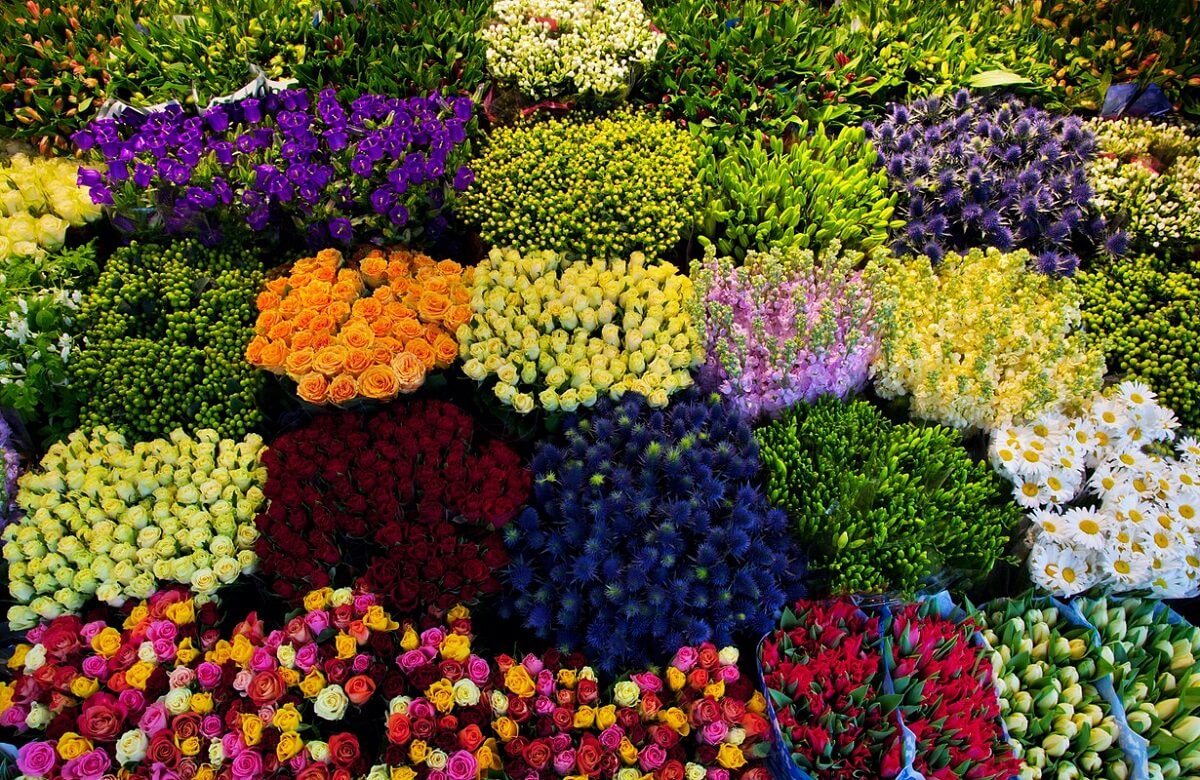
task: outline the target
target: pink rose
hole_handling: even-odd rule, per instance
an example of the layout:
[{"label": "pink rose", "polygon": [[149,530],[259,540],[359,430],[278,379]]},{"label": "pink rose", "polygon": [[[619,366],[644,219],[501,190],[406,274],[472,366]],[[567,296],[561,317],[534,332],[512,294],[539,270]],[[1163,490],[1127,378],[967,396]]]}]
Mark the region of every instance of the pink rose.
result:
[{"label": "pink rose", "polygon": [[223,750],[226,756],[231,757],[235,757],[247,749],[240,733],[236,732],[228,732],[221,739]]},{"label": "pink rose", "polygon": [[447,780],[447,775],[445,771],[441,770],[430,770],[426,776],[426,780]]},{"label": "pink rose", "polygon": [[480,657],[475,655],[471,655],[468,660],[466,669],[468,679],[479,685],[483,685],[489,678],[491,674],[491,668],[487,661]]},{"label": "pink rose", "polygon": [[535,713],[540,716],[546,716],[551,714],[556,708],[555,702],[544,696],[540,696],[535,700],[534,709]]},{"label": "pink rose", "polygon": [[540,673],[544,667],[543,661],[539,657],[532,654],[528,654],[523,657],[521,663],[531,675],[536,675]]},{"label": "pink rose", "polygon": [[168,639],[160,638],[152,642],[152,646],[156,656],[159,661],[168,661],[174,659],[176,654],[176,647],[173,641]]},{"label": "pink rose", "polygon": [[548,669],[544,669],[537,674],[536,685],[536,690],[539,695],[544,696],[549,696],[553,693],[555,685],[554,675]]},{"label": "pink rose", "polygon": [[420,645],[438,650],[446,634],[443,629],[437,627],[426,630],[420,634]]},{"label": "pink rose", "polygon": [[201,722],[200,729],[201,734],[206,738],[210,740],[217,738],[223,730],[224,726],[223,722],[220,716],[211,714],[204,717]]},{"label": "pink rose", "polygon": [[570,748],[572,743],[572,739],[570,735],[565,733],[558,733],[550,737],[549,744],[550,749],[555,753],[560,753]]},{"label": "pink rose", "polygon": [[276,668],[276,660],[270,651],[264,648],[260,647],[253,651],[250,661],[250,668],[256,672],[269,671]]},{"label": "pink rose", "polygon": [[353,602],[355,613],[360,615],[365,613],[369,607],[374,606],[377,600],[374,594],[364,593],[355,596]]},{"label": "pink rose", "polygon": [[253,750],[247,749],[240,753],[231,763],[231,770],[235,778],[260,778],[263,774],[263,767],[261,755]]},{"label": "pink rose", "polygon": [[478,763],[472,754],[464,750],[459,750],[451,754],[446,765],[445,771],[449,780],[474,780],[478,770]]},{"label": "pink rose", "polygon": [[50,774],[56,764],[57,756],[53,745],[47,741],[29,743],[20,747],[18,752],[17,765],[22,774],[34,777],[44,777]]},{"label": "pink rose", "polygon": [[133,688],[129,688],[121,691],[118,698],[119,703],[126,708],[129,713],[140,713],[145,706],[145,695],[140,691]]},{"label": "pink rose", "polygon": [[656,743],[652,743],[642,748],[639,752],[638,761],[643,770],[647,772],[655,770],[662,766],[665,762],[667,758],[666,750],[660,745]]},{"label": "pink rose", "polygon": [[311,763],[307,750],[302,750],[286,762],[287,765],[292,772],[298,775],[301,772]]},{"label": "pink rose", "polygon": [[234,689],[240,692],[246,692],[255,676],[255,673],[248,669],[242,669],[235,676],[232,684]]},{"label": "pink rose", "polygon": [[314,635],[318,635],[330,626],[330,620],[328,612],[324,610],[315,610],[304,615],[304,621],[306,625]]},{"label": "pink rose", "polygon": [[364,673],[370,666],[371,662],[371,658],[365,654],[359,653],[354,658],[352,661],[351,666],[354,672],[359,673]]},{"label": "pink rose", "polygon": [[297,667],[306,673],[310,672],[318,662],[319,652],[316,644],[307,644],[297,649],[295,661]]},{"label": "pink rose", "polygon": [[108,675],[108,665],[106,659],[101,656],[87,656],[82,663],[82,671],[87,676],[99,679],[106,679]]},{"label": "pink rose", "polygon": [[409,705],[408,713],[411,720],[434,717],[435,709],[431,702],[423,698],[419,698],[413,700]]},{"label": "pink rose", "polygon": [[730,773],[727,769],[716,767],[710,767],[707,772],[707,780],[730,780]]},{"label": "pink rose", "polygon": [[196,670],[196,676],[199,683],[204,689],[212,689],[220,683],[222,676],[222,667],[210,661],[205,661],[198,666]]},{"label": "pink rose", "polygon": [[727,683],[732,683],[737,681],[740,677],[740,669],[735,665],[721,667],[718,674],[721,680]]},{"label": "pink rose", "polygon": [[556,753],[553,759],[553,764],[555,771],[562,775],[568,774],[571,770],[575,763],[575,753],[574,749],[568,749],[563,751]]},{"label": "pink rose", "polygon": [[695,666],[698,657],[698,653],[696,649],[690,646],[686,646],[679,649],[671,663],[671,665],[685,673],[689,671]]},{"label": "pink rose", "polygon": [[22,732],[26,730],[25,721],[29,711],[27,707],[15,705],[0,713],[0,725],[10,728],[15,728]]},{"label": "pink rose", "polygon": [[662,690],[663,686],[662,680],[656,675],[650,672],[645,672],[631,675],[631,680],[636,683],[642,692],[658,692]]},{"label": "pink rose", "polygon": [[728,732],[728,728],[724,721],[718,719],[707,724],[703,728],[702,733],[703,739],[707,744],[714,745],[718,745],[724,738]]},{"label": "pink rose", "polygon": [[599,741],[604,748],[609,751],[616,751],[624,735],[624,731],[620,726],[612,725],[602,731],[599,737]]},{"label": "pink rose", "polygon": [[398,660],[401,670],[407,674],[410,674],[428,663],[426,656],[418,649],[414,649],[403,653]]},{"label": "pink rose", "polygon": [[285,638],[283,631],[276,629],[271,632],[266,638],[263,644],[273,655]]},{"label": "pink rose", "polygon": [[178,667],[169,672],[169,684],[172,689],[189,687],[196,677],[196,673],[192,669],[185,667]]},{"label": "pink rose", "polygon": [[159,620],[152,622],[147,631],[147,639],[154,641],[161,639],[167,640],[173,643],[178,634],[178,630],[175,624],[169,620]]},{"label": "pink rose", "polygon": [[157,702],[147,707],[139,720],[138,727],[149,736],[153,736],[164,729],[168,727],[168,717],[165,704],[161,702]]},{"label": "pink rose", "polygon": [[[99,780],[111,766],[111,761],[106,751],[101,748],[96,748],[82,755],[65,765],[63,769],[64,778],[76,777],[80,780]],[[68,773],[68,766],[77,762],[73,773]]]},{"label": "pink rose", "polygon": [[271,705],[266,705],[259,708],[257,713],[259,718],[266,723],[271,723],[272,720],[275,713],[275,707]]},{"label": "pink rose", "polygon": [[49,628],[49,624],[41,624],[28,631],[26,637],[27,641],[32,644],[39,644]]}]

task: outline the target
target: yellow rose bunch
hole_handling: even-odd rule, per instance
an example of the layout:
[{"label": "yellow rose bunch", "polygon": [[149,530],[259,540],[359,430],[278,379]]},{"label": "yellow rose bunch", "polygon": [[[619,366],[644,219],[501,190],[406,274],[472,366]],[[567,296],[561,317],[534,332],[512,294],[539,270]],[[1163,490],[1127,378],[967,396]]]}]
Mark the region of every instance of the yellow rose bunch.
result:
[{"label": "yellow rose bunch", "polygon": [[1103,356],[1080,331],[1080,294],[1073,280],[1030,271],[1031,257],[1025,250],[1008,253],[993,249],[974,249],[964,255],[950,254],[935,268],[927,257],[891,258],[877,294],[884,317],[882,348],[873,368],[877,393],[886,398],[909,396],[911,415],[956,427],[990,430],[1013,421],[1027,421],[1046,410],[1075,408],[1099,390],[1104,372]]},{"label": "yellow rose bunch", "polygon": [[0,263],[14,257],[36,256],[64,245],[66,228],[82,225],[99,217],[101,210],[92,201],[87,188],[76,185],[79,165],[64,159],[30,158],[19,153],[0,166]]},{"label": "yellow rose bunch", "polygon": [[252,434],[241,441],[222,439],[212,430],[200,430],[192,436],[176,430],[171,437],[130,445],[121,434],[99,427],[87,435],[78,431],[50,448],[38,468],[20,477],[17,499],[26,516],[3,530],[3,554],[9,565],[9,591],[17,603],[7,614],[14,628],[28,628],[38,620],[78,611],[90,596],[117,606],[129,598],[148,598],[164,582],[184,583],[203,598],[255,567],[256,514],[265,497],[260,487],[266,478],[261,437]]},{"label": "yellow rose bunch", "polygon": [[672,394],[693,384],[689,370],[704,360],[703,345],[687,311],[693,284],[671,264],[650,263],[642,253],[635,253],[627,260],[598,260],[568,263],[551,251],[534,251],[523,255],[515,250],[496,249],[476,268],[471,305],[474,316],[457,333],[465,373],[477,382],[495,376],[494,393],[500,401],[525,415],[538,405],[550,412],[591,406],[605,393],[615,399],[632,390],[647,397],[651,406],[664,407]]}]

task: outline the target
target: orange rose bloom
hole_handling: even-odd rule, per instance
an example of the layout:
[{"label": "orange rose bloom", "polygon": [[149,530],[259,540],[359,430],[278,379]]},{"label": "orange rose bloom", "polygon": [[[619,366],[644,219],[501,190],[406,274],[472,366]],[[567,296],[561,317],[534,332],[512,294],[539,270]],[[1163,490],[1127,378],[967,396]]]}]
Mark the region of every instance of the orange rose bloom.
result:
[{"label": "orange rose bloom", "polygon": [[421,361],[426,369],[432,369],[436,361],[433,348],[425,338],[418,338],[408,341],[405,347],[406,352],[411,354]]},{"label": "orange rose bloom", "polygon": [[288,374],[294,378],[300,377],[310,372],[314,356],[314,351],[310,349],[300,349],[291,351],[288,355],[285,361],[285,367]]},{"label": "orange rose bloom", "polygon": [[351,302],[356,300],[359,295],[359,291],[356,286],[348,283],[338,282],[331,289],[330,295],[332,300],[336,301]]},{"label": "orange rose bloom", "polygon": [[290,289],[294,291],[304,287],[311,283],[313,279],[311,272],[311,268],[302,269],[299,263],[294,266],[291,276],[287,278]]},{"label": "orange rose bloom", "polygon": [[410,352],[405,351],[400,353],[393,358],[391,366],[395,372],[401,392],[411,392],[417,389],[423,383],[426,371],[423,362]]},{"label": "orange rose bloom", "polygon": [[277,297],[281,298],[287,289],[289,282],[288,277],[281,277],[268,281],[265,286],[267,290],[275,294]]},{"label": "orange rose bloom", "polygon": [[381,346],[377,343],[370,349],[373,356],[373,362],[378,364],[385,365],[389,364],[394,353],[391,349]]},{"label": "orange rose bloom", "polygon": [[394,299],[394,293],[391,287],[386,284],[375,289],[372,294],[372,297],[382,303],[386,303]]},{"label": "orange rose bloom", "polygon": [[354,348],[364,348],[370,346],[374,341],[375,335],[369,325],[363,320],[355,319],[345,325],[339,334],[339,341],[349,347]]},{"label": "orange rose bloom", "polygon": [[314,314],[306,328],[313,333],[330,333],[336,328],[337,322],[330,313],[324,312],[325,313]]},{"label": "orange rose bloom", "polygon": [[293,334],[290,347],[294,350],[299,350],[309,348],[314,346],[313,344],[316,334],[308,330],[302,330]]},{"label": "orange rose bloom", "polygon": [[424,336],[424,329],[418,320],[406,318],[407,319],[401,319],[396,323],[393,331],[400,340],[405,343],[412,339]]},{"label": "orange rose bloom", "polygon": [[298,380],[297,393],[302,400],[314,404],[322,404],[326,402],[328,393],[328,382],[323,375],[313,372],[303,376]]},{"label": "orange rose bloom", "polygon": [[424,333],[424,339],[432,345],[438,337],[446,332],[442,325],[435,323],[430,323],[425,326]]},{"label": "orange rose bloom", "polygon": [[360,275],[352,269],[344,268],[338,271],[336,279],[337,283],[345,283],[353,286],[360,290],[364,289]]},{"label": "orange rose bloom", "polygon": [[360,262],[359,270],[362,275],[371,286],[376,287],[386,281],[388,266],[388,262],[380,252],[373,252]]},{"label": "orange rose bloom", "polygon": [[[402,342],[389,335],[380,337],[376,339],[373,346],[377,349],[383,348],[393,355],[403,350],[404,346]],[[389,360],[384,362],[390,362],[390,356]]]},{"label": "orange rose bloom", "polygon": [[354,376],[357,376],[367,370],[374,363],[374,353],[372,349],[368,348],[351,348],[347,354],[343,368],[344,371]]},{"label": "orange rose bloom", "polygon": [[257,335],[248,343],[245,355],[247,362],[256,366],[261,366],[261,356],[264,349],[269,343],[265,336]]},{"label": "orange rose bloom", "polygon": [[438,336],[433,345],[437,368],[447,368],[457,357],[459,353],[459,347],[456,341],[445,333]]},{"label": "orange rose bloom", "polygon": [[397,255],[393,254],[393,259],[389,262],[387,270],[387,275],[390,280],[394,280],[401,277],[408,275],[410,271],[409,263],[403,259],[395,259]]},{"label": "orange rose bloom", "polygon": [[394,300],[389,302],[385,306],[385,313],[390,317],[397,320],[406,319],[416,319],[416,312],[399,301]]},{"label": "orange rose bloom", "polygon": [[369,320],[373,320],[379,317],[383,314],[383,302],[373,297],[371,298],[362,298],[354,302],[352,306],[352,316],[359,317]]},{"label": "orange rose bloom", "polygon": [[[338,344],[334,344],[322,348],[316,352],[312,362],[312,369],[330,377],[341,372],[350,351],[344,346]],[[333,388],[331,386],[331,395]]]},{"label": "orange rose bloom", "polygon": [[395,320],[386,316],[381,316],[370,320],[370,327],[377,340],[382,337],[388,336],[392,331],[395,326]]},{"label": "orange rose bloom", "polygon": [[311,342],[309,345],[314,351],[318,351],[325,347],[330,346],[333,342],[332,336],[328,333],[316,333],[312,335]]},{"label": "orange rose bloom", "polygon": [[376,400],[385,400],[393,397],[400,391],[400,385],[395,371],[388,365],[376,364],[367,369],[359,378],[359,390],[364,397]]},{"label": "orange rose bloom", "polygon": [[255,326],[258,333],[266,333],[276,324],[281,320],[281,315],[277,310],[262,311],[257,317]]},{"label": "orange rose bloom", "polygon": [[314,310],[304,309],[291,320],[297,329],[306,329],[312,321],[319,314]]},{"label": "orange rose bloom", "polygon": [[276,308],[280,305],[281,299],[279,295],[269,290],[258,293],[256,300],[256,305],[259,311],[264,311]]},{"label": "orange rose bloom", "polygon": [[449,308],[444,319],[445,326],[452,332],[456,332],[459,327],[470,320],[473,313],[471,307],[466,304],[455,304]]},{"label": "orange rose bloom", "polygon": [[271,327],[267,333],[268,337],[275,340],[287,340],[292,333],[294,329],[292,322],[288,320],[283,320]]},{"label": "orange rose bloom", "polygon": [[328,306],[327,311],[330,315],[334,317],[337,322],[344,322],[350,316],[351,308],[347,302],[343,301],[335,301]]},{"label": "orange rose bloom", "polygon": [[328,305],[332,300],[332,286],[329,282],[315,281],[299,290],[299,295],[305,306],[312,308],[318,308]]},{"label": "orange rose bloom", "polygon": [[265,346],[262,351],[260,357],[260,365],[269,370],[278,373],[282,367],[288,353],[288,347],[283,341],[272,341]]},{"label": "orange rose bloom", "polygon": [[326,248],[318,252],[315,259],[316,262],[324,264],[337,264],[341,262],[342,256],[338,250],[331,248]]},{"label": "orange rose bloom", "polygon": [[331,266],[324,266],[317,269],[312,273],[315,280],[332,284],[337,276],[336,269]]},{"label": "orange rose bloom", "polygon": [[462,266],[458,263],[452,260],[447,259],[438,262],[436,265],[437,270],[441,273],[447,275],[459,275],[462,271]]},{"label": "orange rose bloom", "polygon": [[446,277],[429,274],[424,274],[419,280],[425,292],[432,293],[436,293],[440,295],[445,295],[448,291],[449,287],[449,283]]},{"label": "orange rose bloom", "polygon": [[289,318],[296,316],[304,307],[304,304],[298,295],[290,295],[283,299],[279,307],[279,311],[284,317]]},{"label": "orange rose bloom", "polygon": [[331,402],[335,404],[340,404],[348,402],[358,395],[358,387],[355,379],[347,374],[339,374],[329,385],[328,397]]}]

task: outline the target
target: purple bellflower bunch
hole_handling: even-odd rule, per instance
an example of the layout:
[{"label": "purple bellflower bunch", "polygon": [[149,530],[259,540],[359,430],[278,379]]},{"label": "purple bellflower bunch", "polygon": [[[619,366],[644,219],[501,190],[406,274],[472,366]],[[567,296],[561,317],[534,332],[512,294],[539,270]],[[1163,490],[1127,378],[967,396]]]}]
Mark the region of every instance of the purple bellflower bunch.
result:
[{"label": "purple bellflower bunch", "polygon": [[93,156],[93,166],[80,168],[79,183],[90,187],[94,203],[114,208],[117,227],[132,231],[135,216],[151,212],[151,222],[176,235],[193,235],[212,245],[234,226],[258,233],[268,230],[302,231],[311,246],[345,245],[368,239],[410,241],[424,229],[434,238],[448,225],[443,212],[456,191],[466,190],[475,177],[463,163],[469,154],[468,127],[474,113],[471,98],[436,94],[406,98],[363,95],[344,105],[329,88],[314,96],[305,90],[290,90],[211,106],[198,115],[176,104],[147,114],[129,111],[114,118],[99,119],[72,136],[77,147]]},{"label": "purple bellflower bunch", "polygon": [[902,194],[899,215],[907,223],[893,238],[893,248],[899,253],[924,254],[937,264],[948,251],[960,252],[975,247],[996,247],[1003,251],[1023,248],[1034,254],[1038,270],[1049,274],[1070,275],[1078,268],[1082,256],[1103,251],[1117,256],[1125,251],[1125,235],[1110,229],[1102,215],[1092,205],[1093,191],[1087,180],[1086,163],[1096,152],[1096,138],[1078,118],[1052,114],[1008,96],[995,101],[973,99],[966,89],[947,98],[935,96],[906,105],[891,105],[883,122],[864,124],[893,188]]},{"label": "purple bellflower bunch", "polygon": [[718,258],[710,245],[703,260],[693,262],[691,277],[697,289],[691,311],[698,331],[704,334],[707,358],[699,377],[700,386],[723,395],[749,420],[773,415],[799,402],[811,402],[825,394],[844,398],[863,389],[880,344],[870,284],[888,250],[878,250],[869,257],[860,252],[844,250],[835,239],[817,255],[807,248],[773,248],[767,252],[750,252],[739,268],[731,258]]}]

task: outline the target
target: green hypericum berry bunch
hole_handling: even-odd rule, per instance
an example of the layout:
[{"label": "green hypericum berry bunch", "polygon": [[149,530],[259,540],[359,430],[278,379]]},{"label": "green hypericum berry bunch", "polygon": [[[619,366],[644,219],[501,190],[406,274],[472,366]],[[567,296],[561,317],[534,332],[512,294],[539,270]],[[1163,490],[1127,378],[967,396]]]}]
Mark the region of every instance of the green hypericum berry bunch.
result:
[{"label": "green hypericum berry bunch", "polygon": [[1194,430],[1200,428],[1200,326],[1200,259],[1173,260],[1165,255],[1128,258],[1079,275],[1079,286],[1084,299],[1082,310],[1084,328],[1094,334],[1105,354],[1110,371],[1124,377],[1141,379],[1160,395],[1164,404],[1174,411],[1183,425]]},{"label": "green hypericum berry bunch", "polygon": [[588,122],[553,121],[522,127],[497,129],[480,159],[472,164],[477,179],[464,196],[460,213],[479,226],[484,240],[496,246],[527,251],[551,250],[574,259],[626,257],[638,250],[650,257],[661,256],[686,236],[703,202],[698,172],[706,148],[690,135],[667,123],[643,116],[622,114]]},{"label": "green hypericum berry bunch", "polygon": [[800,542],[808,547],[811,569],[827,576],[833,594],[894,591],[911,593],[933,575],[944,571],[978,576],[989,572],[1002,553],[1021,515],[988,465],[974,462],[960,445],[960,434],[946,427],[891,423],[869,402],[846,403],[825,397],[812,405],[800,404],[757,432],[768,481],[767,492],[771,501],[787,511]]},{"label": "green hypericum berry bunch", "polygon": [[702,233],[715,241],[720,254],[742,260],[748,250],[764,250],[772,246],[820,249],[837,239],[846,249],[868,251],[885,243],[890,228],[902,227],[903,221],[891,220],[898,194],[888,192],[887,172],[875,167],[877,156],[861,127],[844,128],[836,137],[829,137],[821,124],[810,137],[807,124],[801,124],[797,136],[804,139],[785,149],[781,138],[773,138],[769,150],[759,143],[742,141],[731,144],[729,154],[710,164],[706,174],[716,194],[705,213]]},{"label": "green hypericum berry bunch", "polygon": [[221,436],[242,437],[261,420],[255,401],[264,376],[243,360],[244,350],[253,333],[256,294],[264,280],[260,260],[251,250],[226,248],[209,249],[190,239],[167,246],[133,244],[114,252],[97,284],[80,309],[87,344],[71,367],[72,380],[83,400],[80,427],[107,426],[139,438],[163,437],[175,429],[216,429]]}]

